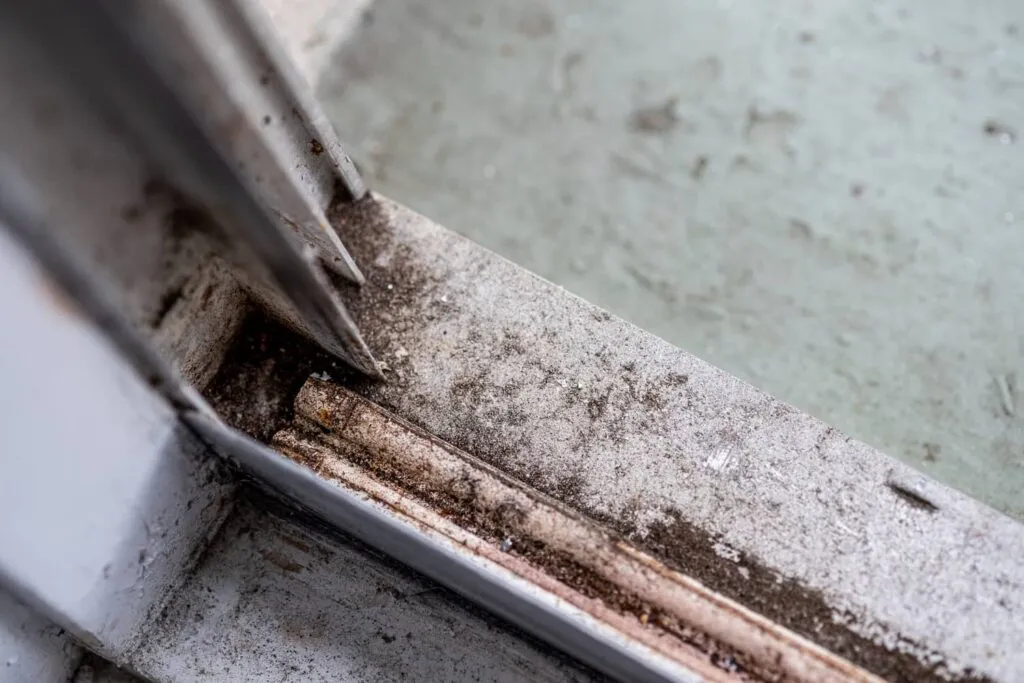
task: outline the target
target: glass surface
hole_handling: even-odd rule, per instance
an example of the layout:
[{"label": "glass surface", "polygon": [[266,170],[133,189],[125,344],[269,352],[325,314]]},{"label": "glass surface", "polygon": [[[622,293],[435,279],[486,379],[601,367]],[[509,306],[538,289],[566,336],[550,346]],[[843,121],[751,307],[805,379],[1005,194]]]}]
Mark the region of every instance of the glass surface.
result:
[{"label": "glass surface", "polygon": [[1017,396],[1024,374],[1024,159],[1018,134],[1024,132],[1024,2],[721,1],[678,0],[527,2],[523,0],[378,0],[323,76],[320,96],[371,186],[650,331],[1016,517],[1024,519],[1024,401]]}]

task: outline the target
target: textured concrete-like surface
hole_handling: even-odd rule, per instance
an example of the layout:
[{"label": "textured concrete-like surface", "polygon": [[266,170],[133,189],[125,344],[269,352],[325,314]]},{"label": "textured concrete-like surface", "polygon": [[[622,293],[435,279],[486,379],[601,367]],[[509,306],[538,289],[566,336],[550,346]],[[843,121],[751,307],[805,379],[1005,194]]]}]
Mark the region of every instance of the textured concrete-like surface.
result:
[{"label": "textured concrete-like surface", "polygon": [[[278,451],[325,479],[379,502],[396,518],[410,520],[424,533],[449,541],[459,555],[522,579],[549,594],[562,613],[574,607],[597,620],[605,628],[633,641],[641,660],[621,679],[633,681],[652,674],[646,665],[660,655],[675,663],[669,680],[706,681],[788,681],[792,683],[882,683],[877,678],[675,572],[621,539],[618,535],[553,503],[549,498],[331,382],[310,378],[296,397],[294,424],[274,436],[272,444]],[[448,584],[455,591],[462,589],[458,581]],[[610,648],[603,643],[594,649],[607,652]],[[446,571],[432,575],[444,582]]]},{"label": "textured concrete-like surface", "polygon": [[0,589],[0,683],[67,683],[81,655],[81,650],[63,631],[14,598],[4,590]]},{"label": "textured concrete-like surface", "polygon": [[[388,365],[389,384],[362,386],[364,395],[447,441],[608,524],[707,585],[860,663],[868,651],[850,633],[954,671],[967,667],[1009,682],[1024,676],[1024,576],[1024,530],[1019,523],[949,489],[736,378],[607,313],[396,204],[381,199],[336,214],[342,234],[368,277],[368,285],[347,299],[377,358]],[[884,657],[863,665],[917,681],[924,675]]]},{"label": "textured concrete-like surface", "polygon": [[130,673],[117,667],[111,663],[87,653],[69,683],[147,683]]},{"label": "textured concrete-like surface", "polygon": [[133,667],[155,682],[226,681],[290,681],[364,683],[391,681],[514,681],[577,682],[601,680],[541,646],[532,644],[440,587],[351,542],[327,537],[306,526],[241,504],[208,551],[196,573],[172,603],[133,662]]},{"label": "textured concrete-like surface", "polygon": [[1024,318],[1019,314],[1024,246],[1024,156],[1018,136],[1024,133],[1024,3],[999,0],[976,5],[950,0],[921,3],[900,0],[812,2],[686,1],[379,0],[321,77],[321,98],[371,186],[646,329],[1020,519],[1024,512],[1024,404],[1017,395],[1024,376]]}]

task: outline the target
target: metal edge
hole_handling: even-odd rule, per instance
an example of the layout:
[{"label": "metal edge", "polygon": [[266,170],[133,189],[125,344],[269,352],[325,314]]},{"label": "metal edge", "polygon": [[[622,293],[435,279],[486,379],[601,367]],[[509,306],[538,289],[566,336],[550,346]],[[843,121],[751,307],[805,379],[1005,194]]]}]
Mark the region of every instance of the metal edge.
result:
[{"label": "metal edge", "polygon": [[404,563],[594,668],[618,679],[654,683],[702,681],[703,677],[630,640],[555,596],[534,586],[483,558],[471,559],[456,552],[446,539],[384,509],[379,503],[332,484],[260,443],[203,414],[186,411],[181,418],[218,452],[238,464],[242,469],[294,502],[344,531]]},{"label": "metal edge", "polygon": [[4,20],[13,20],[43,43],[68,70],[69,80],[109,115],[115,118],[179,188],[211,212],[239,252],[249,256],[257,278],[270,279],[271,288],[279,292],[317,340],[364,373],[381,379],[381,370],[343,304],[324,287],[322,279],[286,235],[281,232],[269,210],[246,187],[171,88],[147,60],[146,53],[116,17],[116,2],[64,3],[53,0],[0,6]]},{"label": "metal edge", "polygon": [[367,193],[367,188],[354,163],[346,152],[333,127],[311,92],[310,88],[281,43],[268,11],[256,0],[225,0],[225,4],[231,6],[262,50],[266,59],[272,64],[287,90],[294,99],[308,129],[321,142],[334,170],[353,201],[361,199]]}]

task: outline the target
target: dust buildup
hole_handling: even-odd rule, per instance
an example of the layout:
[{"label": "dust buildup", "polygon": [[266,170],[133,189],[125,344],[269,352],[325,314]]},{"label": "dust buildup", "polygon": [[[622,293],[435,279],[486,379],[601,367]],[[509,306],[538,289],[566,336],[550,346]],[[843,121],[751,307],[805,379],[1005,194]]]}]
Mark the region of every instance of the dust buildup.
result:
[{"label": "dust buildup", "polygon": [[[757,558],[741,556],[739,563],[717,556],[714,539],[669,508],[669,522],[642,524],[625,509],[611,518],[589,494],[590,452],[624,444],[638,432],[670,437],[672,424],[658,418],[660,410],[696,406],[689,419],[714,421],[714,416],[702,413],[700,388],[686,373],[650,373],[639,358],[626,362],[612,349],[593,348],[592,364],[602,374],[584,378],[570,376],[537,345],[554,354],[564,342],[559,330],[578,321],[544,322],[544,316],[564,313],[543,301],[536,302],[538,321],[528,336],[522,329],[474,325],[460,320],[460,302],[448,280],[488,276],[473,272],[473,263],[453,273],[451,263],[417,260],[416,246],[399,237],[387,211],[372,195],[352,204],[336,206],[329,215],[368,280],[362,289],[347,287],[343,297],[373,353],[389,367],[386,384],[345,377],[326,355],[289,333],[293,342],[263,341],[261,328],[246,326],[246,349],[234,350],[215,382],[211,400],[226,419],[235,420],[233,398],[259,402],[257,419],[244,419],[245,407],[237,411],[243,429],[264,440],[290,421],[291,404],[303,381],[311,372],[326,372],[354,391],[446,441],[610,527],[671,566],[877,674],[896,681],[947,681],[940,658],[927,665],[908,654],[888,649],[840,624],[824,596],[761,565]],[[423,330],[429,326],[433,336],[448,340],[446,365],[431,365],[432,371],[451,373],[438,382],[445,392],[425,391],[420,372]],[[791,407],[766,399],[731,405],[737,421],[779,420],[794,411]],[[572,425],[564,441],[537,440],[537,428],[549,424]],[[585,317],[591,341],[612,319],[598,312]],[[709,446],[738,436],[700,429]],[[515,357],[518,375],[503,374],[502,364]],[[442,234],[443,246],[458,250],[458,237]],[[953,680],[978,682],[988,680],[969,672]],[[497,544],[508,538],[505,529],[494,529]],[[510,552],[530,552],[518,539]],[[541,399],[549,412],[539,416],[536,405]],[[506,305],[496,292],[495,307]],[[555,447],[560,457],[548,457]]]}]

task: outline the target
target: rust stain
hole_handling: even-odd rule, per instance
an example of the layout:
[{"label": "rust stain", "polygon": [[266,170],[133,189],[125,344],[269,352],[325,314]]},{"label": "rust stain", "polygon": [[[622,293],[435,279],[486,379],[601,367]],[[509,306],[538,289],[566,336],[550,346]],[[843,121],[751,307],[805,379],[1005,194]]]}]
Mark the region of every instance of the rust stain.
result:
[{"label": "rust stain", "polygon": [[[529,414],[515,383],[497,384],[486,366],[462,373],[451,385],[463,395],[431,397],[403,378],[416,374],[411,357],[388,359],[393,371],[387,385],[373,384],[360,377],[340,377],[324,363],[323,353],[290,332],[278,343],[267,343],[268,353],[249,352],[241,366],[227,362],[222,374],[236,388],[239,376],[259,380],[245,396],[270,396],[268,416],[239,425],[263,441],[290,422],[292,400],[309,372],[328,370],[334,378],[380,405],[417,419],[430,411],[409,409],[418,402],[442,401],[477,406],[476,411],[453,407],[446,423],[430,425],[444,441],[518,477],[532,488],[559,498],[561,502],[593,518],[670,568],[696,578],[704,585],[887,679],[923,681],[986,681],[978,672],[950,673],[942,656],[919,643],[899,639],[897,647],[863,636],[850,625],[861,622],[832,608],[827,597],[749,557],[741,557],[742,573],[735,562],[725,561],[713,551],[717,540],[669,509],[667,521],[642,538],[634,516],[623,513],[614,519],[600,516],[569,471],[554,479],[542,468],[531,469],[518,455],[536,447],[529,434],[505,428],[506,424],[521,427]],[[352,296],[350,309],[372,348],[393,349],[398,341],[411,350],[424,318],[431,319],[458,306],[458,301],[445,301],[449,276],[444,270],[418,260],[415,246],[395,236],[390,210],[371,194],[356,203],[337,203],[330,211],[331,221],[353,237],[348,246],[363,267],[371,286]],[[594,441],[629,438],[630,428],[622,424],[641,396],[652,408],[667,401],[686,401],[692,390],[683,377],[671,386],[629,361],[620,367],[607,366],[610,378],[618,373],[620,385],[602,402],[607,383],[562,392],[576,404],[563,408],[587,415],[590,408],[598,418],[581,422],[578,437],[564,446],[584,456]],[[497,330],[494,336],[471,325],[464,332],[448,330],[452,343],[493,344],[495,363],[505,355],[523,356],[524,371],[540,378],[521,383],[537,382],[540,387],[565,386],[560,367],[521,350],[535,341],[516,330]],[[445,499],[441,491],[432,503],[438,514],[454,520],[467,515],[468,497]],[[224,396],[242,397],[241,391],[220,394],[219,411],[229,418],[236,414]],[[265,322],[241,338],[245,345],[277,326]],[[264,389],[263,374],[240,370],[251,365],[255,369],[273,366],[272,385]],[[387,466],[378,467],[359,466],[380,481],[389,482]],[[668,619],[652,613],[647,629]],[[786,406],[772,406],[772,417],[780,417]],[[556,341],[545,327],[540,334],[543,340]],[[754,413],[764,407],[752,404],[741,407]],[[238,414],[254,414],[248,402]],[[595,311],[594,320],[599,323],[608,315]],[[828,450],[819,444],[817,453],[828,458]],[[495,554],[507,536],[495,541]],[[728,667],[728,654],[720,660]],[[520,539],[513,539],[512,551]]]},{"label": "rust stain", "polygon": [[[362,491],[414,522],[424,533],[443,534],[472,552],[510,570],[710,680],[779,681],[878,681],[871,674],[786,630],[660,563],[607,530],[576,515],[486,463],[456,449],[369,402],[326,382],[309,378],[296,400],[296,423],[276,435],[272,444],[287,456],[297,460],[318,459],[320,475]],[[352,405],[343,429],[324,432],[321,414],[347,402]]]},{"label": "rust stain", "polygon": [[[434,395],[424,389],[411,356],[391,363],[394,372],[388,385],[354,381],[346,385],[368,399],[399,414],[423,422],[443,440],[515,476],[528,485],[593,518],[671,567],[884,678],[910,681],[989,681],[978,671],[951,669],[942,653],[892,632],[878,639],[862,635],[863,617],[837,611],[820,591],[783,575],[754,557],[742,557],[749,579],[737,570],[737,564],[721,558],[713,551],[718,539],[686,520],[680,512],[647,502],[641,509],[665,514],[668,521],[652,530],[626,511],[610,517],[579,486],[573,487],[568,472],[554,478],[547,468],[534,465],[535,453],[541,446],[528,428],[537,417],[514,387],[496,382],[485,354],[501,369],[519,348],[540,342],[558,344],[558,326],[539,325],[540,331],[527,338],[521,330],[485,328],[472,318],[465,328],[445,330],[452,343],[480,348],[466,371],[456,365],[450,387],[462,396]],[[350,312],[372,348],[417,348],[424,320],[457,319],[458,303],[441,300],[457,277],[423,255],[421,247],[396,226],[394,210],[385,200],[370,194],[355,203],[337,201],[329,212],[330,220],[347,236],[346,245],[362,267],[369,285],[351,298]],[[611,382],[618,371],[619,383],[598,415],[608,382],[576,388],[575,380],[563,375],[565,366],[531,353],[522,356],[522,389],[562,390],[567,402],[556,414],[579,426],[576,434],[561,446],[585,461],[593,444],[616,443],[636,435],[639,429],[660,429],[658,422],[637,412],[637,396],[646,396],[662,378],[645,374],[635,362],[605,367]],[[751,134],[760,140],[799,122],[754,111]],[[684,383],[654,392],[643,407],[666,401],[698,404],[700,396]],[[769,401],[745,403],[736,407],[745,414],[779,419],[794,409]],[[830,450],[819,444],[818,455],[828,459]],[[502,343],[505,334],[520,335],[509,344]],[[595,323],[608,314],[593,310]],[[586,419],[590,407],[597,419]],[[570,485],[563,494],[563,479]],[[605,364],[599,355],[594,363]]]}]

